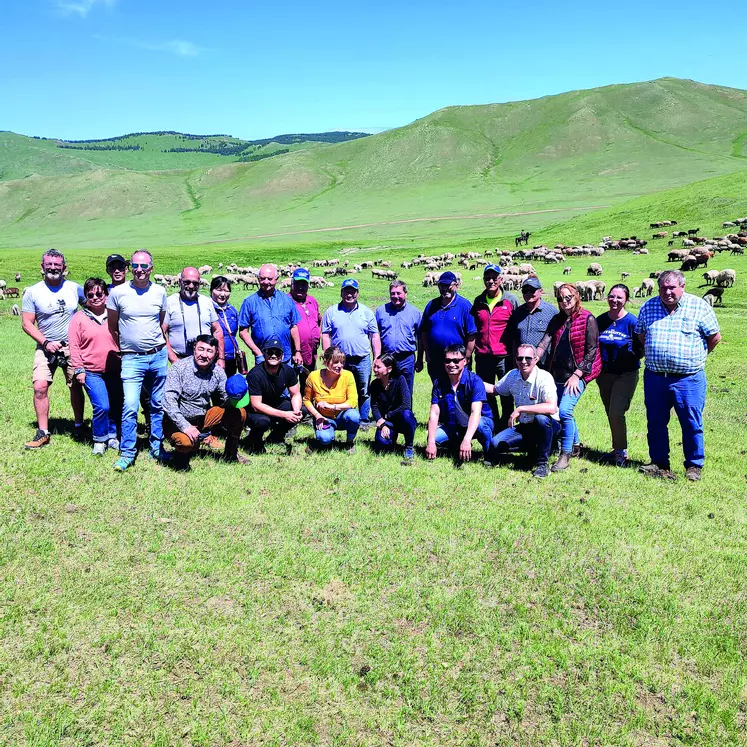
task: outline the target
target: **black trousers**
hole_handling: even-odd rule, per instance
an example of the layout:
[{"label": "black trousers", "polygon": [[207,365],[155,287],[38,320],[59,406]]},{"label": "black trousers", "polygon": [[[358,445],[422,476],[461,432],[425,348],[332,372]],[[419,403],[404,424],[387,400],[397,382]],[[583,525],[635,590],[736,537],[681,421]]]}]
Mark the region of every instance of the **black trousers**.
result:
[{"label": "black trousers", "polygon": [[[260,413],[251,412],[247,411],[246,425],[250,428],[250,433],[248,439],[248,445],[250,449],[262,449],[265,434],[269,429],[270,433],[268,440],[271,442],[281,442],[294,424],[286,420],[277,417],[273,417]],[[274,408],[286,412],[292,412],[292,405],[290,400],[284,399]]]}]

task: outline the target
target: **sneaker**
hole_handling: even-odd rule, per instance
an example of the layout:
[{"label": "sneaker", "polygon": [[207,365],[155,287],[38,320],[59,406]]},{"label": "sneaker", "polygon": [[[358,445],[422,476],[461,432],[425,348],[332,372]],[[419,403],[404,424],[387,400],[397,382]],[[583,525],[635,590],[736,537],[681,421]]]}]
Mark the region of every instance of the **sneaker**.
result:
[{"label": "sneaker", "polygon": [[35,435],[31,441],[25,443],[25,449],[29,450],[41,448],[49,444],[51,440],[51,434],[47,431],[38,428]]},{"label": "sneaker", "polygon": [[107,448],[115,451],[119,451],[120,447],[120,441],[116,438],[110,438],[107,442]]},{"label": "sneaker", "polygon": [[124,457],[120,457],[115,463],[113,467],[114,470],[120,472],[124,472],[134,464],[134,460],[130,458]]},{"label": "sneaker", "polygon": [[356,447],[355,443],[350,443],[347,449],[347,453],[351,455],[355,454],[357,450]]},{"label": "sneaker", "polygon": [[566,470],[569,467],[572,456],[572,452],[564,452],[562,450],[558,459],[553,465],[551,469],[552,472],[558,472]]},{"label": "sneaker", "polygon": [[639,468],[639,472],[649,477],[667,479],[673,481],[677,479],[677,477],[669,468],[669,466],[664,467],[655,463],[651,463],[640,467]]},{"label": "sneaker", "polygon": [[702,468],[694,465],[687,468],[685,474],[687,480],[692,481],[700,481],[702,478]]},{"label": "sneaker", "polygon": [[406,447],[404,453],[402,463],[401,461],[402,466],[412,466],[414,459],[415,455],[413,447]]},{"label": "sneaker", "polygon": [[359,430],[362,432],[368,431],[370,429],[375,427],[375,423],[371,421],[361,421],[359,426]]},{"label": "sneaker", "polygon": [[155,461],[161,463],[168,463],[173,456],[162,448],[158,451],[150,449],[148,453],[149,457]]},{"label": "sneaker", "polygon": [[537,464],[533,472],[533,476],[540,479],[543,479],[548,477],[550,473],[549,467],[547,463],[542,464]]},{"label": "sneaker", "polygon": [[217,437],[211,434],[207,436],[201,441],[201,445],[212,450],[223,450],[225,446]]},{"label": "sneaker", "polygon": [[618,454],[614,456],[614,463],[615,467],[620,468],[627,468],[629,465],[629,461],[627,456],[623,454]]},{"label": "sneaker", "polygon": [[487,459],[483,459],[483,466],[486,468],[491,469],[498,466],[496,463]]},{"label": "sneaker", "polygon": [[104,442],[97,442],[93,444],[92,454],[95,456],[103,456],[107,448],[107,444]]}]

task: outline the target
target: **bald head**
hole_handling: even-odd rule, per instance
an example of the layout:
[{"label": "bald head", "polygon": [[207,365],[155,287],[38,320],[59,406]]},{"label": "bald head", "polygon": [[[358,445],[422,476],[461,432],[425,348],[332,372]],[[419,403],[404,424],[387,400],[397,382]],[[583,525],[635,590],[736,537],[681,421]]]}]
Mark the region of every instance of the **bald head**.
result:
[{"label": "bald head", "polygon": [[260,268],[258,278],[260,290],[264,295],[270,295],[274,294],[276,285],[278,280],[278,270],[273,264],[263,264]]},{"label": "bald head", "polygon": [[193,267],[186,267],[182,272],[180,278],[180,295],[185,300],[194,301],[199,293],[200,276],[199,271]]}]

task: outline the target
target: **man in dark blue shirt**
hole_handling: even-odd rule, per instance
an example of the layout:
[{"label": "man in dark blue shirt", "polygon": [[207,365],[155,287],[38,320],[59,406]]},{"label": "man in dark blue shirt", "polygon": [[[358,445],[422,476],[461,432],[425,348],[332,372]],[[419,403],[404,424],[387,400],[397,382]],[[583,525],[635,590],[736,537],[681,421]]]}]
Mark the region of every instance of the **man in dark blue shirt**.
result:
[{"label": "man in dark blue shirt", "polygon": [[[458,279],[452,271],[445,271],[439,278],[438,285],[440,296],[430,301],[424,310],[421,328],[421,339],[427,362],[428,374],[434,383],[444,372],[444,356],[446,347],[450,345],[464,345],[467,360],[471,360],[477,334],[477,328],[471,310],[472,306],[469,301],[458,294]],[[423,369],[422,350],[416,364],[416,372]]]},{"label": "man in dark blue shirt", "polygon": [[460,461],[469,461],[472,457],[472,438],[477,437],[485,453],[492,438],[493,430],[492,412],[487,402],[487,396],[484,384],[478,376],[466,369],[467,351],[464,345],[448,345],[444,352],[444,373],[434,382],[428,428],[426,455],[429,460],[436,457],[438,447],[449,447]]}]

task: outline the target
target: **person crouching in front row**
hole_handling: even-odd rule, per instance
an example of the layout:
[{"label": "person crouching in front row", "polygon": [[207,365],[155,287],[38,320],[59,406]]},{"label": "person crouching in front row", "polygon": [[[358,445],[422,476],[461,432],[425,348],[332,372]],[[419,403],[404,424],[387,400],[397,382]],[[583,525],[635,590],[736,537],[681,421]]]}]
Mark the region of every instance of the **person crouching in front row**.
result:
[{"label": "person crouching in front row", "polygon": [[324,368],[310,372],[306,382],[303,403],[313,418],[314,422],[316,440],[320,445],[329,446],[334,440],[336,429],[344,429],[347,434],[348,451],[352,454],[356,451],[354,443],[360,424],[360,415],[358,409],[358,395],[355,380],[352,373],[344,368],[346,356],[339,347],[332,345],[325,350],[323,356]]},{"label": "person crouching in front row", "polygon": [[548,461],[554,441],[559,435],[561,428],[558,411],[556,386],[553,376],[548,372],[537,367],[539,357],[533,345],[519,345],[515,358],[517,367],[508,372],[495,386],[486,383],[487,391],[501,397],[512,396],[515,404],[509,418],[509,427],[502,430],[492,438],[485,465],[494,466],[500,455],[514,449],[522,448],[535,457],[534,477],[544,478],[549,475]]},{"label": "person crouching in front row", "polygon": [[[219,350],[217,339],[211,335],[201,334],[195,338],[192,356],[180,360],[173,364],[167,375],[163,397],[164,417],[164,434],[175,448],[178,456],[171,462],[175,469],[188,471],[191,455],[199,448],[202,441],[220,424],[228,433],[224,453],[225,461],[247,463],[248,459],[238,454],[238,443],[246,418],[245,406],[248,401],[245,380],[239,375],[233,376],[227,391],[227,380],[223,368],[216,365]],[[238,391],[234,380],[240,379]]]},{"label": "person crouching in front row", "polygon": [[456,460],[469,461],[472,457],[472,439],[477,438],[485,454],[491,441],[493,429],[493,421],[484,383],[477,375],[466,369],[467,351],[463,344],[448,345],[444,351],[444,373],[435,380],[432,392],[432,401],[428,424],[426,458],[435,459],[438,447],[448,447]]}]

